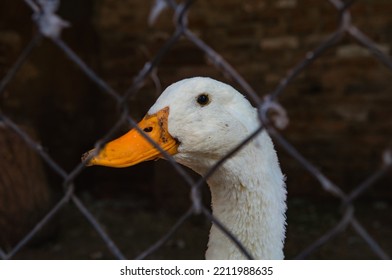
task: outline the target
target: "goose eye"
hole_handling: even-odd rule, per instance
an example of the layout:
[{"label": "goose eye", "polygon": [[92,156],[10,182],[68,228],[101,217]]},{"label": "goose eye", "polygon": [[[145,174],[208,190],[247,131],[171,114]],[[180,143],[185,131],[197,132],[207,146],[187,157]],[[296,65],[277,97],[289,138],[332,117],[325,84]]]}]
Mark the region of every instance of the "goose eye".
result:
[{"label": "goose eye", "polygon": [[197,103],[203,106],[207,105],[210,101],[209,96],[206,94],[200,94],[197,98]]}]

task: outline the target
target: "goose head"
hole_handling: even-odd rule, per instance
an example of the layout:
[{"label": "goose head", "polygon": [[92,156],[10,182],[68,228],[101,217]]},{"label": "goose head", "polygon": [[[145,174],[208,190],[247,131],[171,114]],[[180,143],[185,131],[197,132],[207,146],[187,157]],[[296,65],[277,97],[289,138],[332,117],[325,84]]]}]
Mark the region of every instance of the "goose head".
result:
[{"label": "goose head", "polygon": [[[171,85],[163,92],[138,126],[178,162],[192,169],[201,174],[205,172],[216,162],[242,141],[245,137],[256,129],[258,125],[255,110],[244,96],[230,86],[210,78],[197,77],[182,80]],[[88,165],[100,165],[112,167],[127,167],[144,161],[156,159],[162,157],[159,151],[135,129],[134,129],[123,136],[107,144],[101,152],[89,161]],[[92,153],[92,150],[84,155],[86,159]]]}]

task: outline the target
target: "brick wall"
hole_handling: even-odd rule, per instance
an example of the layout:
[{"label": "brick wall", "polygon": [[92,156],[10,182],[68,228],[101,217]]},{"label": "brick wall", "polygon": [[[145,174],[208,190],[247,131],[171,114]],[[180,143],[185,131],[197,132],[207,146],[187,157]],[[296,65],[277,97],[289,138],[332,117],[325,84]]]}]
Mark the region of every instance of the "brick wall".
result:
[{"label": "brick wall", "polygon": [[[282,133],[302,153],[345,190],[350,190],[363,180],[381,164],[381,152],[391,144],[392,122],[391,72],[351,39],[346,37],[340,44],[328,51],[303,72],[284,92],[280,100],[290,116],[290,126]],[[189,27],[229,62],[263,96],[276,87],[280,79],[292,67],[337,28],[337,12],[328,1],[292,0],[245,1],[230,0],[226,1],[196,1],[190,12]],[[19,118],[36,126],[43,142],[55,159],[71,169],[78,162],[80,154],[87,149],[113,125],[117,116],[115,104],[94,86],[49,42],[43,41],[8,89],[2,101],[2,107]],[[172,11],[163,12],[152,27],[146,22],[153,1],[117,1],[113,0],[85,1],[73,1],[62,2],[61,15],[74,26],[64,32],[63,37],[88,64],[117,90],[124,91],[131,84],[132,78],[166,41],[173,32]],[[30,10],[20,1],[6,0],[0,6],[0,78],[7,71],[33,32]],[[150,186],[145,191],[145,186],[136,187],[139,192],[155,192],[160,195],[179,191],[170,183],[174,173],[166,164],[145,164],[122,172],[102,169],[89,170],[80,177],[92,191],[109,192],[103,185],[115,177]],[[204,54],[186,40],[181,40],[162,61],[157,72],[164,87],[177,80],[196,75],[209,76],[231,83],[217,69],[213,68]],[[391,52],[392,32],[392,2],[383,0],[359,1],[352,8],[353,21],[387,53]],[[288,179],[290,194],[320,195],[318,184],[293,160],[280,150],[282,165]],[[140,118],[154,101],[158,93],[151,79],[140,92],[130,100],[133,117]],[[381,197],[392,197],[390,175],[370,191],[370,195]],[[93,176],[97,181],[94,188],[89,183]]]}]

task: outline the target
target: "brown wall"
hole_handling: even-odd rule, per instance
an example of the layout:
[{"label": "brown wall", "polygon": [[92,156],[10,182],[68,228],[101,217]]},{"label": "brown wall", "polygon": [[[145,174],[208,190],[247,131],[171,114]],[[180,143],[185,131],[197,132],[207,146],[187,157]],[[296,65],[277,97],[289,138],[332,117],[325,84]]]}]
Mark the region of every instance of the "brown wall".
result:
[{"label": "brown wall", "polygon": [[[337,184],[348,191],[356,186],[381,165],[381,153],[391,145],[392,117],[391,72],[349,37],[345,37],[337,46],[330,49],[301,73],[283,93],[280,99],[290,117],[290,125],[281,133],[303,154]],[[220,54],[262,95],[269,93],[286,73],[337,28],[338,13],[328,1],[285,0],[251,1],[228,0],[224,1],[196,1],[190,11],[189,28]],[[115,102],[92,83],[49,40],[43,40],[1,98],[1,109],[20,122],[35,126],[46,149],[66,170],[71,170],[79,161],[80,156],[111,128],[117,117]],[[115,89],[123,93],[147,60],[152,58],[173,32],[172,11],[164,11],[153,26],[147,25],[147,17],[153,1],[117,1],[113,0],[83,1],[63,1],[60,14],[73,25],[64,31],[63,38],[87,64]],[[137,182],[136,192],[168,197],[163,203],[167,202],[178,187],[170,183],[175,174],[167,165],[161,163],[155,167],[149,163],[125,170],[91,169],[79,176],[80,187],[100,195],[107,196],[125,191],[124,182]],[[22,1],[7,0],[0,3],[0,78],[5,75],[35,31],[31,18],[31,12]],[[177,80],[191,76],[211,76],[238,86],[225,78],[208,60],[203,52],[186,40],[180,40],[163,59],[157,71],[163,88]],[[359,1],[351,8],[353,22],[389,54],[392,40],[392,2],[383,0]],[[296,161],[279,148],[283,169],[287,175],[290,194],[318,195],[322,194],[318,183],[307,174]],[[133,118],[140,118],[158,96],[154,85],[150,79],[143,89],[129,101]],[[390,174],[369,191],[369,195],[392,198]],[[182,187],[179,196],[187,197],[187,189]],[[48,175],[55,183],[58,178],[48,170]],[[107,190],[106,182],[119,185]]]}]

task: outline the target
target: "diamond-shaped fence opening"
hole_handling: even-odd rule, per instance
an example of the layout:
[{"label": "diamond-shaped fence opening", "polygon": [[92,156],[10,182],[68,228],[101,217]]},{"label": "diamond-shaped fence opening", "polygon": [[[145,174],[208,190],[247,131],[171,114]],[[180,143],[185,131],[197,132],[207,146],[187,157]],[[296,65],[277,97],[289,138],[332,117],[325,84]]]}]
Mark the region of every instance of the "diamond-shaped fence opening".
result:
[{"label": "diamond-shaped fence opening", "polygon": [[[208,194],[204,193],[205,182],[220,166],[263,130],[267,130],[278,147],[281,164],[287,170],[288,204],[288,236],[286,244],[286,256],[293,258],[320,257],[345,257],[339,250],[343,243],[353,243],[344,248],[356,248],[349,257],[388,259],[392,248],[389,240],[382,239],[391,234],[390,191],[385,189],[391,173],[392,155],[388,145],[391,123],[385,103],[392,101],[387,86],[392,70],[392,63],[387,45],[377,44],[362,31],[366,18],[356,22],[355,13],[372,10],[374,18],[377,5],[365,2],[331,0],[316,4],[297,1],[229,1],[221,18],[222,22],[232,22],[228,27],[207,17],[216,12],[217,3],[163,0],[141,4],[136,1],[108,1],[103,9],[96,3],[78,4],[74,1],[27,0],[8,6],[19,8],[24,16],[31,14],[31,28],[36,27],[31,38],[4,31],[2,41],[24,46],[19,54],[6,45],[1,51],[7,54],[0,83],[0,136],[2,163],[0,194],[1,258],[64,258],[174,258],[169,254],[203,244],[192,241],[199,235],[203,243],[211,221],[236,244],[246,258],[252,258],[252,253],[211,212],[208,206]],[[262,126],[219,161],[203,177],[195,176],[178,164],[139,128],[131,115],[141,117],[138,107],[148,107],[162,90],[162,85],[179,77],[200,74],[222,77],[239,88],[257,108]],[[168,163],[156,167],[136,167],[132,178],[127,175],[129,170],[114,171],[90,170],[78,159],[70,160],[69,155],[82,154],[90,145],[100,149],[125,127],[134,127],[163,153]],[[170,193],[154,188],[161,176],[167,185],[182,184],[181,195],[188,194],[189,200],[181,199],[179,205],[184,207],[179,215]],[[107,206],[96,196],[129,196],[129,178],[142,187],[134,189],[138,199],[121,199]],[[178,217],[164,219],[165,213],[147,214],[146,193],[155,197],[155,202],[167,201],[158,207]],[[261,60],[269,52],[283,64],[289,62],[287,74],[274,74],[273,66]],[[325,132],[342,133],[347,130],[353,134],[344,147],[332,144],[339,136],[323,137]],[[230,65],[225,58],[225,45],[239,52]],[[312,117],[319,109],[321,120],[310,120],[307,128],[296,119]],[[356,138],[365,139],[369,145],[355,149],[348,143]],[[334,107],[323,112],[323,106],[329,106],[325,93],[332,94],[335,90],[341,95],[332,96]],[[84,27],[82,19],[94,10],[95,14],[94,24]],[[339,78],[345,87],[325,88],[320,81],[326,84]],[[351,180],[350,166],[367,166]],[[367,157],[380,156],[380,165],[366,165]],[[76,53],[68,42],[82,41],[81,54]],[[371,68],[382,75],[362,76],[363,68]],[[301,40],[291,34],[303,34],[313,27],[314,33]],[[184,258],[200,257],[201,253],[184,250]],[[31,93],[25,86],[22,93],[15,89],[20,82],[28,83]],[[329,175],[332,166],[336,166],[342,176]],[[318,158],[309,158],[313,149],[320,149]],[[212,33],[202,30],[210,25],[218,25]],[[149,30],[154,34],[146,39],[139,34]],[[57,69],[54,61],[63,60],[64,68]],[[6,26],[15,24],[11,17],[5,17]],[[350,188],[341,184],[356,181],[357,186]],[[102,70],[97,65],[97,57],[104,59]],[[77,98],[69,98],[69,91],[77,91]],[[238,69],[235,62],[248,58]],[[253,36],[258,36],[260,43],[255,47]],[[260,92],[261,85],[274,84]],[[97,26],[106,32],[95,34]],[[76,36],[65,30],[79,30]],[[139,26],[142,21],[150,25],[144,28]],[[217,51],[211,46],[211,42],[218,44]],[[136,65],[140,65],[138,72],[133,74]],[[192,235],[186,231],[186,226],[192,229]],[[121,47],[113,46],[118,42],[124,43]],[[172,15],[172,22],[163,18]],[[111,49],[120,52],[108,55]],[[354,65],[349,72],[347,64]],[[376,92],[372,98],[367,92]],[[195,62],[202,60],[203,67]],[[114,88],[122,88],[122,94]],[[374,107],[363,106],[366,102]]]}]

